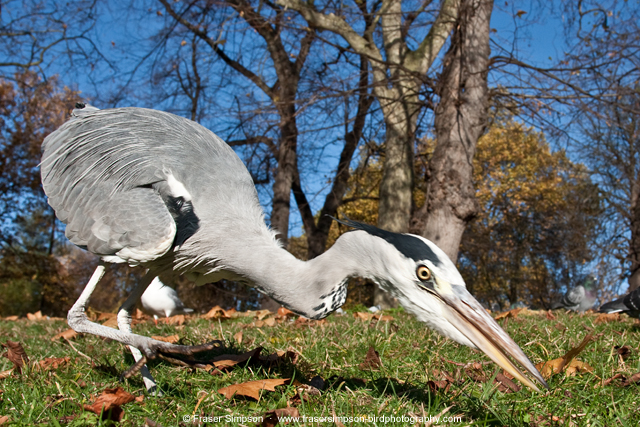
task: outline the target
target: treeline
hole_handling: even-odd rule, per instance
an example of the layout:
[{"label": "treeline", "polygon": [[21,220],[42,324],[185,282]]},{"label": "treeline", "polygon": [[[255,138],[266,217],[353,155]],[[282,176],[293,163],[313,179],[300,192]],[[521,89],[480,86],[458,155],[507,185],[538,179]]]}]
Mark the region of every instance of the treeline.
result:
[{"label": "treeline", "polygon": [[[74,2],[3,1],[0,43],[7,53],[0,61],[1,84],[0,187],[0,316],[38,310],[59,316],[76,298],[97,260],[66,244],[61,224],[56,222],[39,185],[39,146],[46,135],[66,120],[71,107],[81,99],[102,108],[135,105],[171,111],[202,123],[230,143],[245,161],[257,185],[270,222],[290,250],[302,258],[316,257],[344,230],[330,218],[342,215],[395,231],[420,234],[436,242],[457,262],[472,292],[487,305],[524,303],[546,308],[559,293],[594,273],[603,298],[619,292],[619,286],[640,284],[640,169],[637,120],[639,109],[638,7],[621,1],[555,2],[526,11],[485,0],[331,2],[222,0]],[[542,22],[555,22],[564,15],[564,54],[541,65],[527,60],[521,31]],[[232,284],[217,284],[198,290],[176,277],[184,298],[198,309],[210,304],[250,306],[263,302],[255,291]],[[140,273],[126,266],[113,267],[111,285],[98,292],[91,304],[105,311],[117,307]],[[366,304],[392,303],[370,284],[359,283],[349,300]],[[509,22],[514,31],[503,35],[492,22]]]}]

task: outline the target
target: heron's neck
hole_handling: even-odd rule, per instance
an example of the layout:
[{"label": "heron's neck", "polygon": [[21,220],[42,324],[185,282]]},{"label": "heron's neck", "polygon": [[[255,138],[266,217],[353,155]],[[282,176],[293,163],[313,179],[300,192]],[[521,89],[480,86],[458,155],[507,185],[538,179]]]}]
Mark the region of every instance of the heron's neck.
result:
[{"label": "heron's neck", "polygon": [[357,245],[351,237],[355,232],[344,234],[328,251],[310,261],[302,261],[276,245],[263,244],[252,247],[251,252],[228,261],[228,265],[255,284],[259,289],[289,309],[308,318],[322,318],[338,308],[346,301],[346,279],[356,276],[365,277],[370,276],[361,266],[370,264],[371,260],[366,260],[367,251]]}]

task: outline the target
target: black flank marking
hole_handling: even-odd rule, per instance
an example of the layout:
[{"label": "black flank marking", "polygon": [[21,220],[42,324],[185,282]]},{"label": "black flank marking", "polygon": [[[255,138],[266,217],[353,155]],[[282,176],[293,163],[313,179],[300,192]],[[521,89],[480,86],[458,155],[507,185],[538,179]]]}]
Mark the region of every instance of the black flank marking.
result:
[{"label": "black flank marking", "polygon": [[313,308],[314,311],[318,311],[322,310],[325,306],[325,305],[323,302],[322,304],[318,306]]}]

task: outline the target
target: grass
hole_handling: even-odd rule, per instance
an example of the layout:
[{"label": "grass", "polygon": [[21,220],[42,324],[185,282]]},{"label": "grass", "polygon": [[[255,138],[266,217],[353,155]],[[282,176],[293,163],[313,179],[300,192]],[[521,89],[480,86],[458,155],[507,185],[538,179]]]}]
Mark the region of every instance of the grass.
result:
[{"label": "grass", "polygon": [[[121,344],[88,335],[78,336],[73,341],[74,348],[91,358],[93,362],[77,353],[65,340],[51,341],[51,337],[68,328],[64,320],[0,320],[0,344],[8,340],[21,342],[31,361],[22,372],[0,380],[0,417],[9,416],[4,425],[109,425],[111,421],[101,421],[99,416],[82,409],[106,388],[121,387],[144,400],[125,404],[121,426],[160,425],[167,426],[214,425],[257,425],[250,417],[263,417],[268,411],[293,405],[306,417],[370,417],[368,422],[357,423],[342,419],[344,425],[411,425],[406,417],[435,416],[444,412],[444,417],[458,417],[459,422],[441,420],[431,425],[516,426],[636,426],[640,423],[640,395],[636,383],[622,388],[617,380],[603,387],[601,382],[619,372],[628,377],[640,371],[640,328],[634,320],[623,315],[619,321],[595,324],[595,314],[556,313],[556,319],[548,319],[544,313],[531,312],[500,322],[535,364],[560,357],[590,333],[596,337],[577,358],[593,367],[593,371],[571,376],[561,373],[549,378],[550,391],[541,395],[524,389],[514,393],[504,393],[497,390],[492,381],[474,381],[463,364],[488,361],[485,355],[441,337],[401,310],[392,310],[392,321],[364,321],[351,315],[331,315],[325,322],[300,325],[286,320],[273,326],[255,327],[254,319],[246,317],[221,321],[191,317],[181,326],[161,325],[157,327],[150,321],[135,324],[134,331],[147,335],[180,335],[181,343],[194,344],[222,338],[228,347],[221,352],[239,354],[262,345],[264,354],[290,349],[299,354],[297,363],[286,362],[274,365],[247,363],[236,366],[223,375],[213,375],[205,370],[173,366],[163,362],[153,361],[149,367],[165,394],[161,399],[147,396],[140,375],[120,383],[118,375],[132,364],[132,358]],[[312,395],[293,384],[261,392],[259,400],[237,396],[228,401],[217,389],[257,379],[292,378],[305,385],[315,377],[323,378],[326,385],[320,395]],[[34,367],[34,363],[49,357],[72,357],[69,364],[44,372]],[[383,365],[378,371],[360,367],[371,345],[379,352]],[[444,380],[445,372],[456,381],[447,388],[430,387],[428,382]],[[184,417],[193,414],[203,417],[220,417],[217,422],[184,421]],[[616,352],[616,345],[631,347],[631,354],[624,362]],[[490,379],[498,372],[495,364],[482,364],[485,375]],[[307,420],[289,425],[339,425],[332,422],[311,422]],[[7,358],[0,358],[0,372],[14,367]],[[233,337],[239,330],[244,333],[239,345]],[[372,422],[374,416],[383,421]]]}]

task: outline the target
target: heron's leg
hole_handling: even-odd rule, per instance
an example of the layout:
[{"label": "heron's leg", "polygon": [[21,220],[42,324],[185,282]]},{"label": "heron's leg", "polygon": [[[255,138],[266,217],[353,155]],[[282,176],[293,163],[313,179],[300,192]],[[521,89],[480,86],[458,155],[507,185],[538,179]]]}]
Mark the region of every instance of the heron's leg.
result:
[{"label": "heron's leg", "polygon": [[[147,337],[135,334],[131,332],[118,330],[90,321],[85,314],[85,308],[90,297],[104,273],[106,267],[100,262],[89,282],[76,302],[70,310],[67,317],[69,326],[78,333],[87,333],[111,339],[140,350],[145,358],[151,359],[155,358],[159,354],[176,354],[188,356],[192,356],[197,353],[211,350],[219,346],[220,342],[216,341],[196,346],[188,346],[172,344]],[[144,363],[142,359],[133,366],[141,367]],[[144,287],[133,301],[135,302],[144,291]],[[133,293],[137,294],[138,288]]]},{"label": "heron's leg", "polygon": [[[117,317],[118,326],[121,332],[132,334],[131,324],[132,320],[132,310],[139,299],[154,278],[154,274],[146,273],[138,285],[119,309]],[[157,385],[147,366],[143,365],[139,370],[146,388],[149,393],[159,397],[162,396],[162,392],[157,389]],[[134,358],[135,362],[139,362],[143,356],[139,349],[130,345],[129,348]]]},{"label": "heron's leg", "polygon": [[103,262],[100,262],[85,288],[78,299],[69,311],[67,317],[69,325],[77,331],[73,325],[79,325],[87,323],[94,323],[89,321],[85,313],[85,309],[89,299],[105,272],[105,266]]}]

